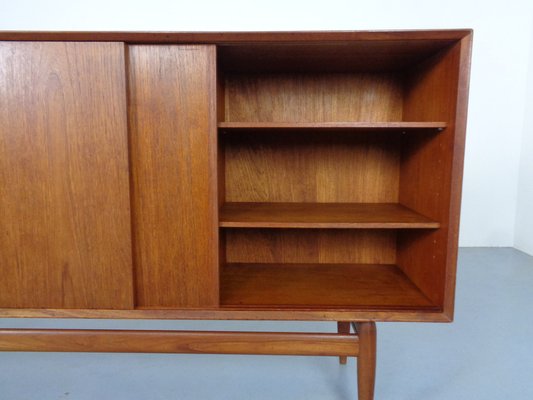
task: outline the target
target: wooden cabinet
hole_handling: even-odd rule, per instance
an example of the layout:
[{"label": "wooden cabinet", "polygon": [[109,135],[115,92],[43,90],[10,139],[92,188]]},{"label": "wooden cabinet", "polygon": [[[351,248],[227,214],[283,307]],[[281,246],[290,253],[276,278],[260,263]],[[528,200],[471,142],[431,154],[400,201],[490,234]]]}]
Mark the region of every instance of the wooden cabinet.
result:
[{"label": "wooden cabinet", "polygon": [[[148,351],[202,352],[190,343],[206,342],[205,352],[245,353],[308,354],[310,346],[322,355],[360,356],[360,399],[372,398],[376,321],[449,321],[453,319],[456,258],[471,41],[470,30],[447,31],[260,33],[110,33],[0,32],[0,59],[0,317],[26,317],[326,320],[339,322],[339,334],[332,337],[255,336],[246,332],[233,334],[128,332],[64,332],[61,342],[53,332],[0,332],[0,349],[139,351],[149,341]],[[350,333],[348,321],[357,321],[355,334]],[[284,342],[283,348],[269,346],[272,340]],[[103,344],[116,336],[116,345]]]}]

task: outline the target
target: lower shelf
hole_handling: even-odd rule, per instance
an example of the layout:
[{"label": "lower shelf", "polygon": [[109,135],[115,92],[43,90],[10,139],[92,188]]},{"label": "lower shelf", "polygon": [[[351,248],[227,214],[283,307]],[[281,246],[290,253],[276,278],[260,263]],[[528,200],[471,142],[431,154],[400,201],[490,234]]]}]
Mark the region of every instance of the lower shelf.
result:
[{"label": "lower shelf", "polygon": [[409,279],[398,266],[378,264],[247,264],[236,263],[224,265],[221,275],[221,307],[228,307],[305,308],[381,309],[398,309],[431,310],[437,309],[431,302]]}]

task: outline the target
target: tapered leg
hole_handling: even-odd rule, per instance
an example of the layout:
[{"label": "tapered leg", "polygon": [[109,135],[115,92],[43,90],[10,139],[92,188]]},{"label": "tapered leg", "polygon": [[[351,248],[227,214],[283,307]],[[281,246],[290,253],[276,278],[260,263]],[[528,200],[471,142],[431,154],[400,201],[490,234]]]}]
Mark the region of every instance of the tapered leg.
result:
[{"label": "tapered leg", "polygon": [[375,377],[376,365],[376,326],[374,322],[363,322],[354,324],[359,338],[359,354],[357,360],[358,384],[358,400],[373,400],[374,396]]},{"label": "tapered leg", "polygon": [[[349,334],[350,332],[350,322],[344,322],[341,321],[337,322],[338,333],[341,334]],[[340,356],[339,359],[340,364],[346,364],[347,362],[347,357],[345,356]]]}]

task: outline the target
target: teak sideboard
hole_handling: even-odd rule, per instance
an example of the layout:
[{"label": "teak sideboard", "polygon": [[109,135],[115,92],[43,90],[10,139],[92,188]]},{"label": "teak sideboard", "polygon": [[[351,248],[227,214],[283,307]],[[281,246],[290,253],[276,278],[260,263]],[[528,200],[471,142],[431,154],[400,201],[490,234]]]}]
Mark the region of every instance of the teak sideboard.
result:
[{"label": "teak sideboard", "polygon": [[413,321],[446,322],[453,319],[455,277],[472,30],[425,31],[161,33],[117,32],[0,32],[0,317],[269,320],[338,321],[338,333],[0,329],[0,350],[321,355],[358,358],[359,399],[373,399],[376,343],[376,321]]}]

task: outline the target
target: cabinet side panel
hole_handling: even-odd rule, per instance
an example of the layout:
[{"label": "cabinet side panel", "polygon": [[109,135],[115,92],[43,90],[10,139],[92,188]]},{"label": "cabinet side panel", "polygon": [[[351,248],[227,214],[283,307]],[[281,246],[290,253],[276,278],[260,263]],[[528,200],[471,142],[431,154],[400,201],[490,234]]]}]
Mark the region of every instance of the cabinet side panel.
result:
[{"label": "cabinet side panel", "polygon": [[131,237],[128,172],[124,44],[118,43],[9,42],[0,44],[0,307],[33,308],[125,309],[133,307]]},{"label": "cabinet side panel", "polygon": [[466,111],[466,99],[468,83],[469,48],[470,36],[443,53],[422,65],[413,75],[405,97],[404,110],[404,120],[415,120],[419,121],[440,120],[447,122],[448,127],[434,138],[408,137],[402,156],[400,179],[400,202],[405,205],[441,223],[440,229],[429,232],[406,232],[399,236],[398,249],[398,264],[411,279],[438,306],[443,308],[448,314],[452,313],[458,240],[458,228]]},{"label": "cabinet side panel", "polygon": [[216,177],[216,70],[215,45],[140,45],[129,47],[129,91],[130,155],[132,166],[132,192],[136,302],[138,306],[155,307],[185,307],[214,306],[218,304],[218,229]]}]

